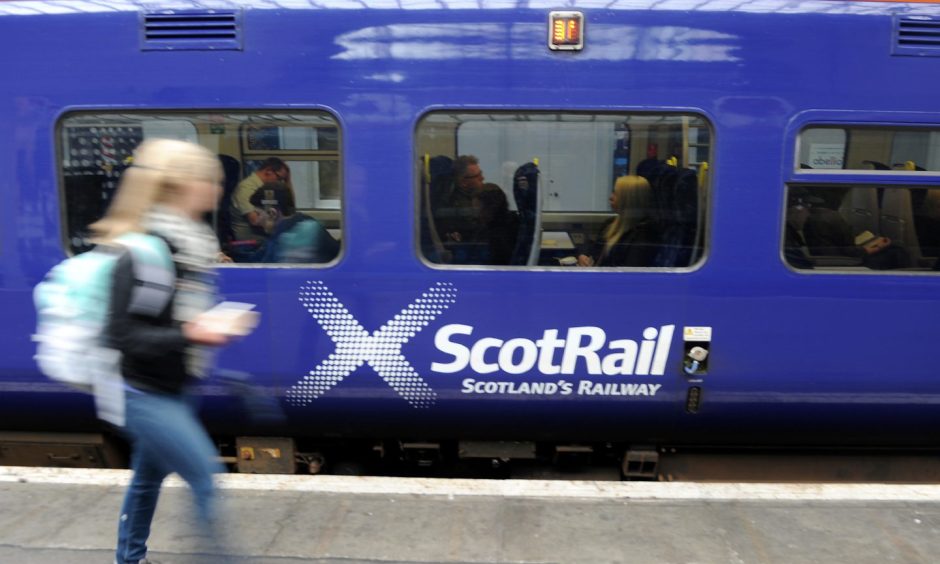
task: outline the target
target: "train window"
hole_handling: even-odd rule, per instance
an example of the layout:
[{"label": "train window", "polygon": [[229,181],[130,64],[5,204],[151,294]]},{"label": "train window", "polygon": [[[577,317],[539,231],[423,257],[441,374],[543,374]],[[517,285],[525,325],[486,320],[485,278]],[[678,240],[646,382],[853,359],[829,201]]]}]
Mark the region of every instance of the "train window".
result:
[{"label": "train window", "polygon": [[940,130],[936,129],[908,127],[855,127],[815,126],[805,129],[799,135],[796,165],[797,169],[871,171],[904,171],[908,172],[925,171],[940,171]]},{"label": "train window", "polygon": [[789,266],[798,269],[861,271],[936,271],[940,266],[940,185],[911,187],[896,186],[848,185],[811,186],[795,184],[788,186],[783,255]]},{"label": "train window", "polygon": [[465,113],[437,112],[426,115],[417,125],[416,162],[419,249],[425,261],[440,265],[684,268],[697,264],[703,256],[712,132],[709,124],[700,116],[668,114],[509,112]]},{"label": "train window", "polygon": [[341,217],[342,192],[339,127],[335,119],[324,111],[281,114],[242,112],[206,113],[163,112],[75,113],[62,119],[59,131],[65,232],[69,249],[77,253],[91,248],[88,226],[103,216],[118,185],[122,171],[131,164],[133,149],[147,138],[176,138],[198,143],[218,153],[225,175],[220,203],[210,219],[224,251],[237,263],[271,262],[296,264],[329,263],[338,256],[342,232]]}]

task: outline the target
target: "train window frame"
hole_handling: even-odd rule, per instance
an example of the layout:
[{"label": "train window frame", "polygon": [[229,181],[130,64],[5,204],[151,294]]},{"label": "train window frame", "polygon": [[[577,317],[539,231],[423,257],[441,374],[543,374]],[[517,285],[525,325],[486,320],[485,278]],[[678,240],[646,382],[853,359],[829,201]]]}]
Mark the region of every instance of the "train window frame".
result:
[{"label": "train window frame", "polygon": [[[875,113],[843,111],[831,112],[814,110],[801,113],[791,121],[786,137],[791,150],[786,154],[783,165],[781,206],[779,224],[778,257],[786,269],[801,275],[900,276],[936,276],[935,271],[924,265],[924,257],[919,252],[923,246],[918,236],[918,251],[908,258],[919,259],[918,264],[896,269],[876,269],[862,265],[814,264],[812,268],[799,268],[790,263],[786,258],[787,220],[791,191],[795,189],[812,189],[825,190],[867,188],[880,190],[882,194],[895,190],[940,190],[940,170],[855,169],[834,169],[800,168],[801,138],[808,131],[822,129],[840,129],[845,131],[844,161],[848,154],[852,131],[911,132],[934,132],[940,134],[940,114]],[[827,262],[827,255],[807,255],[807,258],[821,258],[823,263]],[[916,217],[911,228],[916,229]]]},{"label": "train window frame", "polygon": [[[230,268],[318,269],[333,268],[345,258],[348,223],[344,179],[345,129],[342,120],[332,111],[323,107],[287,108],[282,110],[241,108],[112,108],[83,107],[66,109],[56,117],[53,128],[58,205],[59,233],[60,244],[67,257],[84,251],[76,251],[71,240],[66,185],[66,161],[64,136],[68,127],[85,127],[84,123],[70,124],[69,120],[92,117],[105,120],[112,115],[130,125],[152,118],[189,121],[197,129],[195,123],[209,126],[220,124],[224,127],[238,126],[236,143],[240,152],[239,162],[242,166],[249,161],[275,156],[288,160],[335,160],[339,194],[337,207],[308,208],[298,209],[298,213],[314,210],[320,212],[317,217],[325,216],[339,222],[339,249],[335,257],[325,263],[307,262],[287,263],[261,262],[217,263],[215,267]],[[253,150],[247,153],[243,152],[244,142],[241,129],[247,122],[253,121],[266,124],[276,123],[297,125],[297,120],[301,118],[328,120],[321,127],[333,127],[336,131],[336,150],[324,151],[322,155],[309,155],[310,151],[289,151]],[[115,122],[102,124],[106,127],[123,125]],[[214,121],[220,117],[224,118],[222,123]],[[215,154],[222,154],[217,150],[209,148]]]},{"label": "train window frame", "polygon": [[[709,262],[711,248],[712,226],[714,218],[713,204],[715,180],[714,171],[719,136],[715,119],[701,108],[634,109],[564,110],[516,108],[511,109],[501,108],[457,108],[435,107],[419,114],[413,125],[413,219],[412,223],[413,251],[421,264],[427,268],[446,271],[553,272],[613,273],[686,274],[700,270]],[[423,252],[421,228],[424,203],[422,181],[425,173],[422,161],[425,156],[420,147],[421,128],[429,118],[438,115],[453,116],[488,116],[491,122],[512,121],[510,117],[519,115],[536,116],[566,115],[590,119],[600,117],[661,118],[685,118],[696,121],[695,127],[707,131],[707,144],[697,143],[695,149],[707,145],[707,182],[704,194],[699,201],[701,210],[700,217],[701,225],[696,235],[700,242],[694,262],[686,266],[674,267],[641,266],[605,266],[577,267],[544,264],[526,265],[451,264],[434,262]],[[592,211],[557,212],[573,216],[606,213]],[[690,152],[691,142],[684,150],[684,156]],[[684,131],[691,128],[687,120]],[[576,242],[572,252],[579,250]]]}]

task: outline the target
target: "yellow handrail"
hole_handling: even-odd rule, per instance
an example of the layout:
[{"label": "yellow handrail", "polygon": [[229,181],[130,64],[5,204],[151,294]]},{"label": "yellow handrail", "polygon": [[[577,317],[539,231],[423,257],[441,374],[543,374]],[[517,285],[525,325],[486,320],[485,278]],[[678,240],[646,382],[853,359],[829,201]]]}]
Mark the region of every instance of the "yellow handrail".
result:
[{"label": "yellow handrail", "polygon": [[707,161],[703,161],[699,166],[697,180],[700,187],[704,185],[708,177],[709,165]]}]

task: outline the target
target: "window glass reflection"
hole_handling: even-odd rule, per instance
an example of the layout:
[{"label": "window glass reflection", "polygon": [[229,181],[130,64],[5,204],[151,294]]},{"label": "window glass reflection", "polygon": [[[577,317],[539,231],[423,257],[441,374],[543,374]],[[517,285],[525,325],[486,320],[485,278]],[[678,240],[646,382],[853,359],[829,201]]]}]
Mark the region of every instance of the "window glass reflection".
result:
[{"label": "window glass reflection", "polygon": [[210,218],[225,253],[236,262],[321,263],[333,261],[338,255],[342,236],[341,215],[342,185],[340,176],[339,131],[334,118],[322,112],[277,115],[245,113],[214,114],[177,112],[169,113],[86,113],[70,115],[62,120],[59,133],[67,244],[72,253],[91,249],[88,226],[104,215],[124,170],[132,164],[134,147],[147,138],[177,138],[199,143],[218,154],[225,178],[218,207]]},{"label": "window glass reflection", "polygon": [[928,271],[940,267],[937,258],[940,254],[940,187],[883,187],[864,185],[842,186],[814,186],[792,185],[787,189],[787,206],[783,249],[785,259],[790,266],[799,269],[893,270]]},{"label": "window glass reflection", "polygon": [[451,265],[677,268],[693,266],[703,256],[711,142],[710,126],[697,116],[676,115],[548,113],[544,112],[508,113],[430,114],[419,123],[417,135],[421,253],[428,262]]},{"label": "window glass reflection", "polygon": [[919,171],[940,171],[940,129],[905,127],[866,127],[856,126],[845,128],[826,126],[803,129],[800,134],[796,167],[803,170],[842,170],[887,172],[894,171],[914,172]]}]

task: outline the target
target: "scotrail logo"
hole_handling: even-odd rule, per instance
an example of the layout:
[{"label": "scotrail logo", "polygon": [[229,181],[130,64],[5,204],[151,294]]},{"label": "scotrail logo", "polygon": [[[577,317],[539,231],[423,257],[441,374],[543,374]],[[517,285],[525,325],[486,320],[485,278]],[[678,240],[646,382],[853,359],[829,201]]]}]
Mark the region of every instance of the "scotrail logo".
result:
[{"label": "scotrail logo", "polygon": [[457,291],[451,283],[437,283],[371,335],[321,281],[310,281],[301,288],[299,300],[336,345],[335,351],[287,391],[287,400],[294,404],[304,405],[324,394],[352,373],[364,363],[368,363],[382,379],[404,399],[417,408],[430,407],[437,396],[401,353],[401,347],[455,302]]},{"label": "scotrail logo", "polygon": [[[532,340],[521,337],[505,340],[485,336],[474,339],[475,327],[462,324],[449,324],[440,328],[435,335],[435,347],[446,362],[431,362],[430,371],[440,374],[466,373],[478,376],[500,372],[507,375],[519,375],[536,371],[542,376],[570,376],[581,373],[605,376],[658,376],[664,374],[675,325],[645,328],[641,342],[628,339],[608,340],[606,332],[598,327],[568,327],[563,334],[557,329],[544,329],[540,339]],[[335,344],[335,351],[287,391],[287,399],[293,404],[304,405],[326,393],[365,363],[370,365],[383,380],[414,408],[429,408],[436,400],[436,394],[400,351],[402,346],[456,302],[457,291],[453,284],[438,282],[377,330],[369,333],[321,281],[310,281],[301,288],[300,301]],[[574,381],[563,379],[556,382],[525,383],[464,380],[462,388],[465,393],[475,392],[479,387],[482,393],[571,393],[576,389],[579,395],[654,395],[662,384],[621,384],[613,382]]]},{"label": "scotrail logo", "polygon": [[[524,338],[516,338],[506,341],[489,337],[480,338],[469,347],[452,339],[458,335],[471,336],[474,330],[472,326],[453,324],[441,328],[436,335],[435,344],[438,349],[452,357],[449,363],[432,363],[431,370],[441,373],[452,373],[464,371],[469,366],[476,374],[486,374],[500,371],[510,374],[524,374],[535,368],[543,375],[575,375],[580,364],[589,375],[663,375],[674,329],[673,325],[663,326],[658,330],[649,326],[644,332],[644,340],[638,345],[636,341],[625,339],[607,341],[606,331],[598,327],[573,327],[568,329],[564,338],[560,339],[558,329],[545,330],[541,339],[534,341]],[[491,360],[487,360],[489,351],[494,351]]]}]

